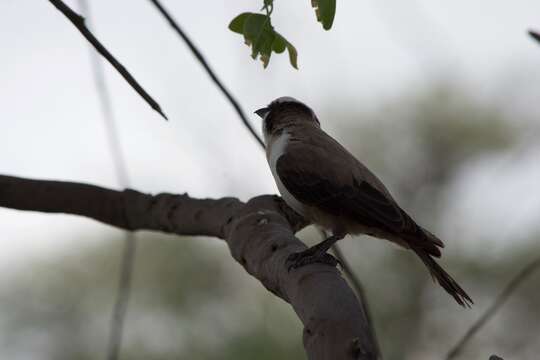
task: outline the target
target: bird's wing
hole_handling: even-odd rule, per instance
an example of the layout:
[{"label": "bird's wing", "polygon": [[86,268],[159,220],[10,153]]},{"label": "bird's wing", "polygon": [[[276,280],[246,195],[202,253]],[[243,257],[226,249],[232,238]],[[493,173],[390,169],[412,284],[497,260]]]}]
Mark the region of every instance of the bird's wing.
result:
[{"label": "bird's wing", "polygon": [[286,153],[279,158],[276,165],[277,174],[285,187],[296,199],[307,205],[316,207],[335,216],[341,216],[356,221],[365,226],[383,229],[394,234],[399,234],[411,227],[414,223],[396,204],[390,196],[381,191],[357,174],[356,168],[358,162],[350,154],[341,152],[337,153],[321,147],[305,144],[292,144],[288,146]]}]

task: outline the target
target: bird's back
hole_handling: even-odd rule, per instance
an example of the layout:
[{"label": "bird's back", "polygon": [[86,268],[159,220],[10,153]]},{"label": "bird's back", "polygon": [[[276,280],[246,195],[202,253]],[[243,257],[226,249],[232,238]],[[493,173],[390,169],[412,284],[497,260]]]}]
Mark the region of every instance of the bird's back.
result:
[{"label": "bird's back", "polygon": [[[325,167],[326,173],[338,173],[338,178],[345,182],[349,182],[354,177],[358,182],[365,181],[389,198],[394,201],[390,193],[381,180],[343,146],[337,141],[320,128],[310,127],[303,127],[299,129],[292,129],[291,134],[289,151],[297,151],[301,147],[306,151],[310,151],[312,156],[318,159],[317,165]],[[295,139],[301,139],[295,146]],[[301,134],[295,135],[301,132]]]},{"label": "bird's back", "polygon": [[338,142],[318,127],[289,128],[287,146],[278,171],[279,181],[297,200],[312,207],[312,218],[323,225],[327,223],[338,223],[352,234],[365,233],[389,240],[407,248],[414,244],[423,249],[433,256],[440,256],[439,248],[444,244],[436,237],[422,228],[398,205],[384,185],[373,173]]}]

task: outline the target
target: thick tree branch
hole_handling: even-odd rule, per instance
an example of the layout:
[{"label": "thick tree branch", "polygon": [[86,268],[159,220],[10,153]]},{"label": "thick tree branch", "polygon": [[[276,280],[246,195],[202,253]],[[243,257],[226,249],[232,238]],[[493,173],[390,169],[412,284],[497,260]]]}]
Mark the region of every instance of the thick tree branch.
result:
[{"label": "thick tree branch", "polygon": [[193,199],[186,194],[180,195],[163,193],[153,196],[133,190],[116,191],[91,185],[67,182],[53,181],[32,180],[6,176],[0,176],[0,206],[9,208],[54,213],[64,213],[85,216],[116,227],[132,231],[139,230],[154,230],[183,235],[204,235],[225,238],[222,226],[243,204],[239,200],[232,198],[225,198],[217,200],[207,199]]},{"label": "thick tree branch", "polygon": [[300,268],[290,272],[287,271],[286,260],[291,253],[304,250],[306,246],[294,236],[294,232],[286,218],[281,211],[281,199],[271,196],[262,196],[251,199],[239,212],[229,228],[227,241],[233,257],[243,265],[247,272],[254,276],[270,291],[291,304],[304,325],[303,342],[309,359],[377,359],[375,346],[372,341],[368,322],[356,297],[336,268],[320,264]]},{"label": "thick tree branch", "polygon": [[335,244],[332,248],[331,248],[334,254],[339,260],[343,271],[348,278],[351,283],[353,290],[355,290],[356,294],[359,298],[369,327],[372,336],[372,340],[375,347],[376,352],[379,359],[383,358],[379,342],[376,333],[374,324],[372,320],[372,316],[367,301],[367,297],[364,288],[357,277],[353,272],[352,274],[352,268],[342,253],[341,248]]},{"label": "thick tree branch", "polygon": [[368,322],[359,302],[336,268],[320,264],[314,264],[288,272],[285,263],[291,253],[305,249],[305,245],[293,235],[307,224],[289,209],[279,197],[266,195],[256,197],[244,203],[234,198],[210,199],[194,199],[187,195],[161,194],[154,196],[132,190],[116,191],[90,185],[66,182],[31,180],[0,175],[0,206],[14,209],[83,215],[120,228],[131,230],[155,230],[183,235],[205,235],[225,239],[234,258],[269,290],[292,305],[304,325],[304,345],[309,359],[320,360],[360,359],[365,360],[376,360],[376,348],[372,339]]},{"label": "thick tree branch", "polygon": [[161,109],[160,105],[153,99],[128,71],[100,42],[85,25],[85,19],[60,0],[48,0],[65,16],[66,16],[79,31],[92,45],[120,74],[139,95],[157,112],[164,118],[167,120],[166,116]]}]

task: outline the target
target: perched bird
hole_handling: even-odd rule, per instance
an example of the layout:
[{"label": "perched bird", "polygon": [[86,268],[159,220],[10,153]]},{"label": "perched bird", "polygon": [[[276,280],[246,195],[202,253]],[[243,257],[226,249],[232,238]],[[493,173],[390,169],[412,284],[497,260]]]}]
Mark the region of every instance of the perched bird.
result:
[{"label": "perched bird", "polygon": [[431,233],[417,224],[397,203],[383,184],[373,173],[340,144],[321,129],[319,120],[311,108],[296,99],[289,97],[280,97],[255,113],[263,119],[263,130],[267,159],[277,186],[285,202],[298,213],[311,222],[331,232],[332,235],[320,243],[302,252],[292,254],[288,259],[289,269],[296,268],[315,262],[327,263],[335,267],[337,261],[330,255],[326,253],[334,243],[349,234],[367,234],[371,236],[388,240],[415,252],[441,286],[462,306],[470,306],[473,302],[467,294],[457,283],[433,258],[442,256],[439,248],[444,247],[443,242]]}]

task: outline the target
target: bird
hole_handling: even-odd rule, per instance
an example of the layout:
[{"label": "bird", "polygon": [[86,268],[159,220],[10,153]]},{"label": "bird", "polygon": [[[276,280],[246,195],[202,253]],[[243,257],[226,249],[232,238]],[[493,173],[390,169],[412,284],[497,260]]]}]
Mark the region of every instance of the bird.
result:
[{"label": "bird", "polygon": [[472,299],[459,285],[433,258],[441,258],[440,248],[444,247],[443,242],[432,233],[416,223],[399,205],[379,178],[337,141],[321,129],[320,120],[309,106],[290,96],[276,98],[267,106],[254,111],[261,118],[267,160],[278,189],[285,203],[305,219],[326,231],[332,233],[325,240],[303,251],[291,254],[286,261],[289,271],[314,263],[321,263],[336,266],[338,261],[327,252],[333,244],[349,235],[365,234],[377,238],[385,239],[414,252],[428,269],[433,279],[463,307],[470,307],[473,303]]}]

